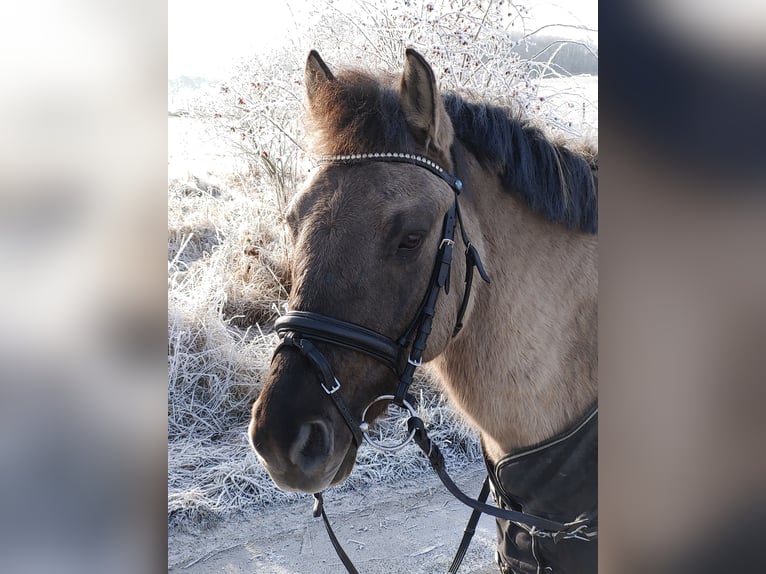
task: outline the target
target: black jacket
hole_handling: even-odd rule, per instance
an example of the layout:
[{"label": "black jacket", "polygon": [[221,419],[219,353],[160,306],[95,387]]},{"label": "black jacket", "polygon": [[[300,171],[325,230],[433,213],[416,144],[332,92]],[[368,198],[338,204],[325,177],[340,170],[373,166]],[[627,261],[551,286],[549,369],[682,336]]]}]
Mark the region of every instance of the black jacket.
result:
[{"label": "black jacket", "polygon": [[559,574],[588,574],[597,572],[598,409],[595,405],[579,422],[569,429],[542,443],[510,453],[493,466],[487,462],[492,492],[498,506],[563,522],[570,522],[585,515],[593,521],[574,536],[568,536],[555,540],[551,533],[533,529],[507,520],[497,519],[498,550],[497,561],[503,573],[533,574],[551,572]]}]

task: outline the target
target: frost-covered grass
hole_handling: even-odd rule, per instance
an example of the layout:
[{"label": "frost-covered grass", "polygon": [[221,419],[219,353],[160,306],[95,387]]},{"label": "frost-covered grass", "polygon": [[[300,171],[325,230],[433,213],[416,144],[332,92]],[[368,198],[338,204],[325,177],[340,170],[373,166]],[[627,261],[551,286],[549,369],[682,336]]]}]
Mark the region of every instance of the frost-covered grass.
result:
[{"label": "frost-covered grass", "polygon": [[[277,338],[270,326],[282,310],[289,289],[287,267],[289,251],[277,204],[267,189],[259,193],[259,179],[242,176],[225,178],[215,183],[194,178],[169,183],[168,282],[168,515],[171,528],[198,528],[238,511],[252,511],[262,506],[295,499],[297,495],[285,493],[277,489],[251,451],[246,434],[250,406],[260,390]],[[420,396],[419,413],[429,425],[431,435],[443,445],[453,469],[481,460],[476,435],[462,423],[425,375],[416,381],[415,391]],[[427,461],[411,446],[396,454],[384,454],[364,446],[360,449],[355,470],[340,490],[416,476],[427,470]],[[383,422],[381,431],[389,433],[403,427],[402,419]]]}]

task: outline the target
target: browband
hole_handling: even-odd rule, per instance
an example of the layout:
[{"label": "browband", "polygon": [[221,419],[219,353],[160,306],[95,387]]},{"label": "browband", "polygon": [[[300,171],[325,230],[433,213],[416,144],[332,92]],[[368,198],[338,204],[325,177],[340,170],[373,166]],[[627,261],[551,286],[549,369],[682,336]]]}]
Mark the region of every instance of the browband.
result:
[{"label": "browband", "polygon": [[364,153],[340,155],[333,155],[321,156],[316,160],[319,164],[342,163],[356,162],[362,160],[369,160],[413,164],[425,168],[445,181],[453,190],[459,194],[463,188],[463,184],[460,179],[452,175],[434,161],[422,156],[408,153],[392,152],[379,152],[375,153]]}]

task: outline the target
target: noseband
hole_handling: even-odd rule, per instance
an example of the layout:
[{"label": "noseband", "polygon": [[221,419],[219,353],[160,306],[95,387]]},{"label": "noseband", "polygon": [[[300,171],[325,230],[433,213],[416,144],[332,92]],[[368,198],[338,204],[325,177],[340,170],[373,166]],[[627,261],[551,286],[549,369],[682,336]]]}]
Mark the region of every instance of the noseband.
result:
[{"label": "noseband", "polygon": [[[323,157],[320,163],[345,165],[369,161],[406,163],[426,169],[446,182],[454,192],[454,201],[444,216],[441,236],[428,288],[416,314],[403,334],[395,340],[362,326],[317,313],[305,311],[290,311],[276,321],[275,328],[282,339],[274,352],[274,357],[286,347],[295,348],[311,363],[319,377],[321,387],[334,403],[351,431],[357,447],[365,440],[371,445],[382,450],[395,450],[404,446],[409,440],[394,448],[381,445],[368,437],[369,426],[364,419],[358,424],[337,392],[341,386],[328,361],[313,343],[319,341],[363,353],[385,364],[397,375],[399,382],[395,394],[389,395],[394,404],[414,413],[408,391],[416,369],[422,364],[422,359],[431,330],[437,300],[440,292],[449,293],[450,273],[456,228],[459,223],[462,241],[465,246],[466,267],[465,290],[452,336],[459,334],[470,295],[473,276],[473,267],[477,268],[482,279],[489,284],[489,279],[476,249],[471,243],[465,231],[458,201],[458,197],[463,187],[462,181],[431,160],[417,155],[400,153],[373,153]],[[378,396],[373,403],[384,399]]]}]

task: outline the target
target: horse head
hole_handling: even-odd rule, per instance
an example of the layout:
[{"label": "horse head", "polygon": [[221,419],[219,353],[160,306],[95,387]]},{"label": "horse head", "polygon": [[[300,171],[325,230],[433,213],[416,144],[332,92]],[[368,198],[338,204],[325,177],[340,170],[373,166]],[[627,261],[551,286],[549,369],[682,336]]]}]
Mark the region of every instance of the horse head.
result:
[{"label": "horse head", "polygon": [[[286,216],[292,242],[292,289],[287,303],[291,312],[351,324],[391,342],[397,342],[405,352],[387,362],[353,348],[328,342],[320,337],[309,338],[310,352],[296,344],[281,347],[274,355],[261,392],[253,406],[249,434],[255,451],[277,485],[284,489],[316,493],[347,478],[354,465],[360,435],[355,428],[367,406],[366,422],[371,422],[385,411],[386,401],[375,401],[380,395],[394,395],[415,332],[412,321],[420,317],[438,266],[437,256],[445,250],[444,234],[450,209],[454,220],[457,203],[448,173],[453,171],[453,128],[429,64],[413,50],[408,50],[402,75],[387,86],[360,72],[347,72],[336,77],[315,51],[310,54],[304,71],[310,123],[320,151],[331,156],[293,200]],[[421,360],[429,361],[449,344],[461,304],[462,289],[447,288],[435,303],[428,326],[428,343]],[[457,256],[448,274],[459,288],[465,274],[466,262]],[[363,161],[387,158],[390,153],[407,155],[412,161]]]}]

